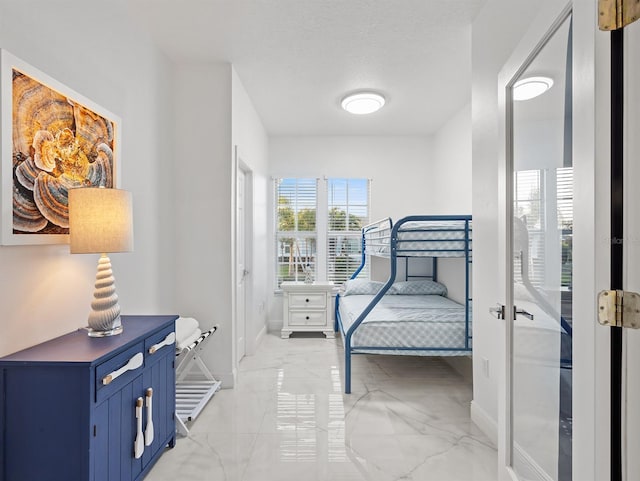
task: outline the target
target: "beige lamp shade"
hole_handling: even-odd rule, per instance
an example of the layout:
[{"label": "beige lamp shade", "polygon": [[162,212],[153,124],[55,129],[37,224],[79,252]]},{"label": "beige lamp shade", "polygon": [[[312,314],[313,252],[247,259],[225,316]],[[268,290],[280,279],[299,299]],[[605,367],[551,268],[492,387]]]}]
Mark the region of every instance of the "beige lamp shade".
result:
[{"label": "beige lamp shade", "polygon": [[130,192],[118,189],[86,187],[82,188],[70,189],[68,193],[69,213],[70,253],[105,253],[128,252],[133,251],[132,197]]}]

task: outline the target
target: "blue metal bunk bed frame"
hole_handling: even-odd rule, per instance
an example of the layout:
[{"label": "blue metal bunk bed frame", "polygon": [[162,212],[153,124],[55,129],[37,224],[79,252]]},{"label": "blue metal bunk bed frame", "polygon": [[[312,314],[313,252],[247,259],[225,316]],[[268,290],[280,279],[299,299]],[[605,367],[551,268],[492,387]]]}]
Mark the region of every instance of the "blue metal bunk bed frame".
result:
[{"label": "blue metal bunk bed frame", "polygon": [[[388,280],[345,333],[339,310],[340,295],[336,295],[335,312],[335,331],[342,334],[345,356],[345,394],[351,393],[351,355],[382,350],[389,351],[471,351],[472,336],[470,326],[471,316],[470,269],[472,261],[471,215],[444,215],[415,216],[403,217],[395,223],[389,218],[370,224],[362,228],[362,253],[361,264],[349,279],[355,279],[365,266],[367,255],[390,258],[390,274]],[[397,268],[397,260],[402,257],[406,259],[405,278],[426,276],[409,276],[408,261],[412,257],[432,258],[432,273],[428,277],[437,282],[437,257],[465,257],[465,339],[464,346],[454,348],[434,347],[400,347],[358,346],[354,349],[351,345],[351,340],[354,333],[367,316],[384,296],[396,280]],[[426,222],[437,223],[456,222],[457,226],[431,229],[411,229],[410,232],[463,232],[463,237],[457,241],[462,243],[462,248],[449,248],[445,249],[429,248],[435,245],[430,243],[448,241],[442,238],[430,239],[404,239],[398,238],[403,226],[411,222]],[[425,247],[416,249],[416,244]],[[404,248],[407,243],[412,245]]]}]

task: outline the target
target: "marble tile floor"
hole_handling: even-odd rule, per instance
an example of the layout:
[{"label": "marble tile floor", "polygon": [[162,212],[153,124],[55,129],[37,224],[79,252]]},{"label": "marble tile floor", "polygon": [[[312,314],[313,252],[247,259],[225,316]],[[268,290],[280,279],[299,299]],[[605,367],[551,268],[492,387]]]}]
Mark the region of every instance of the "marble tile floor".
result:
[{"label": "marble tile floor", "polygon": [[497,454],[495,449],[469,418],[471,384],[440,358],[362,355],[353,357],[352,395],[343,394],[343,352],[341,341],[308,336],[282,340],[274,334],[268,334],[254,355],[246,357],[240,362],[237,387],[218,392],[192,425],[189,436],[179,438],[175,448],[167,449],[147,477],[146,481],[437,481],[495,481],[497,477]]}]

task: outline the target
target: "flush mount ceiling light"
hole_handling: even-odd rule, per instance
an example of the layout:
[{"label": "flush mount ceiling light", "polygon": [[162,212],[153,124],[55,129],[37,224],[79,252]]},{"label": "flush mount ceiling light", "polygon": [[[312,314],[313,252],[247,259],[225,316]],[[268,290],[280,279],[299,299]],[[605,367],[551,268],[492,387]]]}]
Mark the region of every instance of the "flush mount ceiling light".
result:
[{"label": "flush mount ceiling light", "polygon": [[369,114],[375,112],[384,106],[385,102],[385,98],[381,94],[370,91],[365,92],[360,92],[348,95],[342,100],[341,105],[344,110],[350,113],[358,115]]},{"label": "flush mount ceiling light", "polygon": [[542,94],[551,88],[554,82],[551,78],[539,76],[537,77],[530,77],[519,80],[514,84],[512,93],[513,95],[513,100],[518,101],[528,100],[536,97]]}]

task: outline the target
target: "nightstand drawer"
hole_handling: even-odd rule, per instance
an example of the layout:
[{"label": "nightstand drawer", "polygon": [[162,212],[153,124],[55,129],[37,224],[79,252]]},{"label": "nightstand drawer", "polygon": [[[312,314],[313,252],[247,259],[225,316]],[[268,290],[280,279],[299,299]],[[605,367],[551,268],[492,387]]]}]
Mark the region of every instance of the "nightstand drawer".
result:
[{"label": "nightstand drawer", "polygon": [[319,308],[324,309],[326,306],[326,295],[323,293],[319,294],[313,293],[306,294],[289,294],[289,308]]},{"label": "nightstand drawer", "polygon": [[289,323],[290,325],[305,326],[324,326],[326,323],[326,313],[323,311],[290,311]]}]

